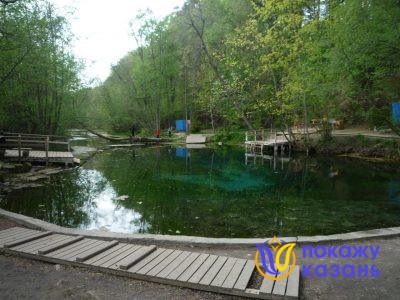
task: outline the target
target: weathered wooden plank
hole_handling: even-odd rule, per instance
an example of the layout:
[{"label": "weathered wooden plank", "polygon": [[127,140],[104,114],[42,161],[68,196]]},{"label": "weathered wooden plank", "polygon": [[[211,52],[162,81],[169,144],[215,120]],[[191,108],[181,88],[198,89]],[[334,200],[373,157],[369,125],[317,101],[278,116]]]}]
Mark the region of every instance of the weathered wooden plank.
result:
[{"label": "weathered wooden plank", "polygon": [[89,244],[91,244],[95,241],[93,240],[84,238],[84,239],[76,243],[60,249],[49,253],[45,256],[49,256],[55,258],[60,258],[77,249],[79,249]]},{"label": "weathered wooden plank", "polygon": [[4,247],[4,244],[15,241],[24,237],[32,235],[32,233],[30,232],[24,232],[26,233],[11,236],[7,237],[4,238],[0,240],[0,247]]},{"label": "weathered wooden plank", "polygon": [[234,266],[233,267],[223,283],[222,286],[224,288],[232,289],[233,288],[243,269],[247,260],[245,259],[237,259]]},{"label": "weathered wooden plank", "polygon": [[126,257],[120,262],[119,263],[119,268],[123,270],[127,270],[128,269],[139,261],[153,252],[157,249],[157,247],[153,245],[149,246],[145,246],[139,249],[130,255]]},{"label": "weathered wooden plank", "polygon": [[128,272],[136,273],[134,272],[136,272],[152,261],[164,252],[167,250],[164,248],[158,248],[158,249],[130,268],[129,267]]},{"label": "weathered wooden plank", "polygon": [[3,237],[1,240],[2,244],[4,244],[11,241],[16,240],[16,239],[31,235],[34,233],[40,232],[38,231],[37,231],[29,229],[25,229],[22,231],[11,233],[7,236]]},{"label": "weathered wooden plank", "polygon": [[208,271],[217,259],[219,257],[216,255],[210,255],[197,271],[196,271],[188,281],[188,282],[193,283],[199,283],[200,281],[203,277]]},{"label": "weathered wooden plank", "polygon": [[9,248],[17,246],[40,238],[46,236],[51,235],[52,233],[51,231],[48,231],[44,232],[37,232],[32,234],[32,235],[24,237],[20,239],[16,239],[16,240],[12,242],[8,242],[4,244],[5,249],[6,248]]},{"label": "weathered wooden plank", "polygon": [[[185,273],[196,260],[200,255],[200,253],[191,252],[185,259],[184,261],[180,263],[178,267],[168,274],[167,278],[169,279],[176,280]],[[193,272],[185,276],[188,276],[186,280],[182,281],[186,281],[194,274],[195,270]],[[206,259],[205,257],[204,260]]]},{"label": "weathered wooden plank", "polygon": [[39,249],[38,252],[39,255],[44,255],[46,254],[65,247],[73,244],[79,241],[83,240],[84,237],[82,236],[78,236],[74,237],[69,237],[66,239],[60,241],[51,245],[46,245],[48,246]]},{"label": "weathered wooden plank", "polygon": [[288,278],[287,277],[276,281],[273,288],[272,293],[274,295],[284,296],[285,294],[287,283]]},{"label": "weathered wooden plank", "polygon": [[162,261],[150,271],[145,275],[151,276],[155,276],[162,271],[180,255],[184,251],[179,250],[175,250],[174,252],[170,254],[167,258]]},{"label": "weathered wooden plank", "polygon": [[104,242],[89,250],[81,253],[75,258],[76,261],[81,262],[82,262],[102,252],[111,248],[119,243],[118,241],[114,240],[115,241],[105,242]]},{"label": "weathered wooden plank", "polygon": [[158,272],[157,277],[164,278],[165,278],[172,272],[177,268],[182,265],[183,261],[192,253],[184,250],[178,257],[174,259],[174,261],[169,264],[166,268],[159,273]]},{"label": "weathered wooden plank", "polygon": [[247,260],[247,261],[241,273],[234,286],[234,289],[240,291],[244,291],[246,288],[248,284],[253,272],[255,268],[255,264],[254,260]]},{"label": "weathered wooden plank", "polygon": [[84,244],[88,242],[88,239],[83,238],[85,239],[82,240],[77,242],[77,243],[69,245],[64,247],[50,252],[46,254],[46,256],[53,257],[60,255],[62,253],[66,253],[64,252],[70,251],[75,248],[79,246],[80,245]]},{"label": "weathered wooden plank", "polygon": [[212,286],[217,287],[221,287],[225,280],[229,275],[230,272],[234,266],[237,260],[237,258],[229,257],[223,266],[215,277],[210,284]]},{"label": "weathered wooden plank", "polygon": [[62,256],[60,259],[71,261],[75,261],[76,257],[77,256],[81,253],[82,253],[95,247],[98,245],[103,243],[103,241],[93,240],[92,239],[90,244],[89,242],[86,246],[81,247]]},{"label": "weathered wooden plank", "polygon": [[297,299],[299,297],[300,277],[300,268],[297,264],[294,268],[293,272],[289,275],[287,285],[285,297],[292,297]]},{"label": "weathered wooden plank", "polygon": [[102,242],[102,243],[97,245],[97,246],[79,254],[75,259],[78,262],[82,262],[90,258],[117,245],[118,245],[119,242],[117,241],[113,241],[109,242]]},{"label": "weathered wooden plank", "polygon": [[[176,279],[179,281],[188,281],[191,276],[195,273],[206,260],[209,256],[209,254],[203,254],[199,255],[181,275],[180,274],[178,278],[173,278],[170,273],[169,277],[171,276],[171,279]],[[189,258],[186,260],[190,260],[190,256]]]},{"label": "weathered wooden plank", "polygon": [[[128,245],[124,243],[119,243],[119,244],[97,255],[89,259],[84,262],[86,264],[93,264],[96,262],[106,258],[111,259],[113,254],[118,255],[114,253]],[[102,261],[105,262],[106,260]]]},{"label": "weathered wooden plank", "polygon": [[57,242],[64,239],[68,238],[68,236],[56,234],[52,234],[52,235],[41,238],[18,246],[12,247],[13,250],[17,251],[30,253],[33,249],[35,252],[42,247],[43,247],[49,244]]},{"label": "weathered wooden plank", "polygon": [[122,252],[107,262],[101,265],[103,267],[111,269],[118,269],[120,261],[121,261],[127,257],[127,256],[132,254],[133,253],[134,253],[141,248],[143,247],[139,245],[129,245],[130,247],[126,250],[123,252]]},{"label": "weathered wooden plank", "polygon": [[145,274],[150,271],[150,270],[156,266],[163,260],[171,254],[174,250],[170,249],[168,249],[166,250],[153,260],[147,264],[142,268],[135,273],[141,274]]},{"label": "weathered wooden plank", "polygon": [[10,228],[0,231],[0,240],[5,237],[12,235],[18,232],[26,230],[26,228],[18,227],[14,227]]},{"label": "weathered wooden plank", "polygon": [[260,289],[260,294],[263,295],[271,295],[272,293],[272,291],[276,282],[276,281],[270,279],[264,278],[263,279]]},{"label": "weathered wooden plank", "polygon": [[223,266],[228,258],[224,256],[219,256],[217,259],[208,271],[203,277],[200,281],[199,284],[206,285],[210,285],[210,284]]},{"label": "weathered wooden plank", "polygon": [[129,247],[125,250],[127,251],[122,252],[118,255],[113,258],[107,262],[102,264],[101,266],[103,267],[115,269],[118,269],[119,265],[119,262],[126,258],[128,256],[140,249],[143,246],[137,245],[129,245]]},{"label": "weathered wooden plank", "polygon": [[[116,245],[117,249],[113,248],[112,248],[101,254],[99,255],[102,256],[98,258],[94,257],[91,259],[85,262],[85,263],[90,264],[94,266],[101,266],[122,253],[124,253],[132,248],[132,245],[128,244],[118,244],[120,245]],[[113,252],[112,249],[116,249]],[[106,252],[110,251],[110,253]]]},{"label": "weathered wooden plank", "polygon": [[[38,251],[49,246],[51,246],[58,243],[62,243],[65,241],[70,239],[70,237],[68,236],[63,235],[58,238],[57,237],[53,238],[48,238],[50,239],[45,240],[44,239],[42,243],[37,243],[31,247],[22,249],[20,251],[28,253],[37,254],[38,254]],[[52,237],[53,235],[49,236]]]}]

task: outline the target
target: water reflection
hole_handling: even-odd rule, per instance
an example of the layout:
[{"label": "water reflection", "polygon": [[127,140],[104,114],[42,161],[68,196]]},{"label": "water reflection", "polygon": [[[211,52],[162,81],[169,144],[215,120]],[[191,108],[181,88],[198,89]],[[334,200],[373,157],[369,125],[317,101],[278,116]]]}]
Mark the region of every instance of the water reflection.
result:
[{"label": "water reflection", "polygon": [[76,171],[51,177],[51,181],[42,188],[37,188],[29,190],[18,190],[11,193],[7,199],[6,208],[19,213],[29,215],[49,222],[68,227],[92,229],[99,229],[107,231],[124,232],[142,232],[146,231],[148,227],[141,219],[141,215],[133,210],[124,208],[124,206],[119,204],[118,195],[113,187],[111,182],[104,177],[101,172],[96,170],[79,169]]},{"label": "water reflection", "polygon": [[[79,172],[79,177],[78,181],[86,179],[89,184],[89,188],[88,190],[92,192],[87,202],[91,204],[91,208],[87,209],[88,213],[88,222],[84,224],[84,228],[89,229],[100,229],[105,231],[122,232],[130,233],[131,232],[145,232],[149,227],[141,221],[141,215],[133,210],[125,208],[117,202],[126,200],[129,196],[124,197],[122,196],[118,197],[117,193],[112,186],[112,185],[98,170],[83,170]],[[94,187],[98,182],[105,182],[101,189],[97,190],[90,190],[90,187]]]},{"label": "water reflection", "polygon": [[180,149],[158,146],[147,148],[125,149],[114,149],[97,154],[84,168],[71,173],[53,177],[47,186],[27,191],[15,191],[1,204],[5,208],[65,226],[107,230],[118,232],[137,232],[222,237],[264,237],[276,234],[280,236],[326,234],[382,227],[396,226],[400,225],[400,204],[397,200],[399,175],[397,166],[382,164],[378,165],[334,158],[328,159],[297,157],[271,160],[263,158],[245,157],[242,149],[231,148],[221,149]]}]

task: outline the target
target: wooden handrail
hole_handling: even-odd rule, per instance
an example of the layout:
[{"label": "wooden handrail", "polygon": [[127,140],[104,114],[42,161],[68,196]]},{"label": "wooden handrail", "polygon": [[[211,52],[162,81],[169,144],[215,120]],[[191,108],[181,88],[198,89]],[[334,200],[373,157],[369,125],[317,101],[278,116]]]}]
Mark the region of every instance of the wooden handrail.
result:
[{"label": "wooden handrail", "polygon": [[[18,154],[21,159],[21,149],[25,145],[30,145],[34,146],[34,144],[43,145],[46,152],[46,158],[48,153],[50,145],[66,145],[69,153],[70,151],[70,145],[69,141],[50,140],[51,135],[40,135],[30,134],[10,133],[3,133],[4,138],[5,136],[6,143],[16,143],[18,148]],[[58,136],[52,135],[53,138]]]},{"label": "wooden handrail", "polygon": [[12,135],[16,136],[20,135],[23,136],[38,137],[47,138],[45,137],[50,137],[65,138],[66,139],[71,137],[69,136],[51,135],[37,134],[21,133],[3,132],[2,135],[7,136],[12,136]]},{"label": "wooden handrail", "polygon": [[[22,140],[21,138],[21,143],[34,143],[41,144],[41,143],[45,144],[46,142],[46,140]],[[48,143],[51,144],[69,145],[69,142],[54,141],[50,141],[49,139]],[[6,139],[6,142],[19,142],[19,139]]]}]

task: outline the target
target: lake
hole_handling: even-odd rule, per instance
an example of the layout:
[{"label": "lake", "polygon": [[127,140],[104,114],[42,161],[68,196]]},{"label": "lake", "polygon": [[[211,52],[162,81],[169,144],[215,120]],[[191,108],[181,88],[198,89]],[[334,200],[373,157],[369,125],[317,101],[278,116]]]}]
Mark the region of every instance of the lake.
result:
[{"label": "lake", "polygon": [[355,159],[298,156],[273,159],[246,159],[243,148],[192,149],[168,146],[153,146],[121,149],[109,149],[97,154],[80,168],[55,175],[42,187],[12,191],[1,200],[0,207],[66,227],[94,229],[117,232],[186,235],[209,237],[260,237],[332,234],[400,225],[400,171],[399,164],[373,163]]}]

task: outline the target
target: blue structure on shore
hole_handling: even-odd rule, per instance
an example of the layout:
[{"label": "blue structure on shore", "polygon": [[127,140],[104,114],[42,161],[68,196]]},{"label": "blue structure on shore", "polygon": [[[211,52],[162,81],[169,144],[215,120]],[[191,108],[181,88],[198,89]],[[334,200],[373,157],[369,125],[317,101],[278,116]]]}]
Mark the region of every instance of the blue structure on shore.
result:
[{"label": "blue structure on shore", "polygon": [[392,103],[392,109],[393,119],[395,123],[396,124],[400,124],[400,102],[396,102]]},{"label": "blue structure on shore", "polygon": [[187,129],[187,121],[185,120],[176,120],[176,130],[179,131],[186,131]]}]

